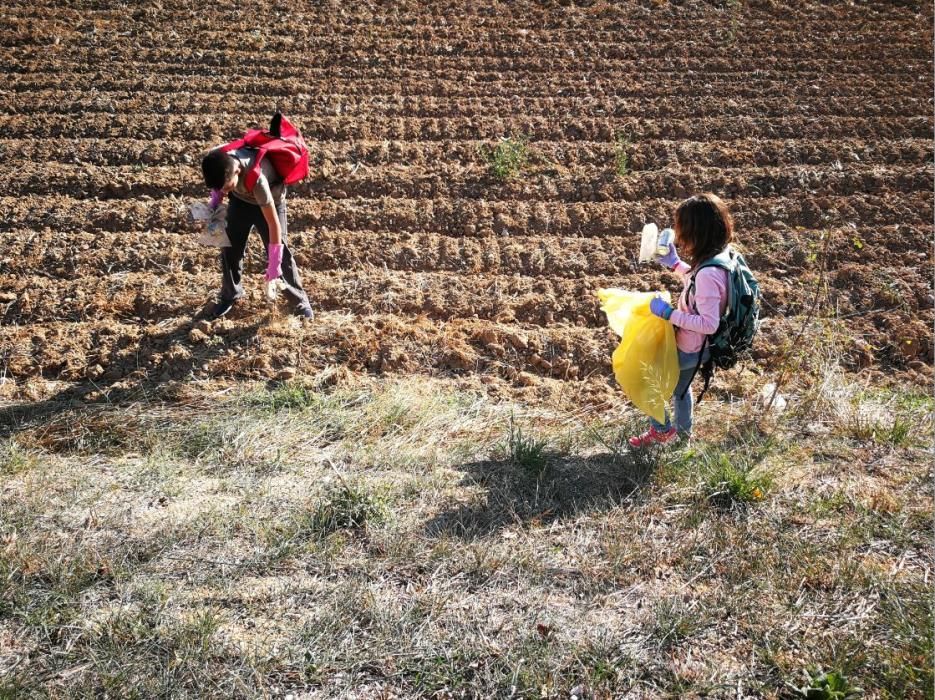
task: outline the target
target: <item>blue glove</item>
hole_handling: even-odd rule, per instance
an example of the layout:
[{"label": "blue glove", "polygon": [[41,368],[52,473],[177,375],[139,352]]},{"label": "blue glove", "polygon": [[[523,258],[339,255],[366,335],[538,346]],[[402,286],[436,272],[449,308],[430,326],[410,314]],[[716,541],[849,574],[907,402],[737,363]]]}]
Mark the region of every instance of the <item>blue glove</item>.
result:
[{"label": "blue glove", "polygon": [[674,310],[672,306],[661,298],[657,296],[650,301],[650,310],[652,314],[668,322]]}]

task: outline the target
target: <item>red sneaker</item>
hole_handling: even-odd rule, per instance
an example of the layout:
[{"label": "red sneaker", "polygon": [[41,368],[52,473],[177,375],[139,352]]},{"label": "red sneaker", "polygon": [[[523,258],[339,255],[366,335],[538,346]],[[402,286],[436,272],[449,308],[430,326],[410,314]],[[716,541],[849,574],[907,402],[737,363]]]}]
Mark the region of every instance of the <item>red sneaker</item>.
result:
[{"label": "red sneaker", "polygon": [[651,446],[655,444],[666,444],[675,441],[678,437],[676,428],[672,427],[666,432],[657,431],[653,426],[648,431],[638,436],[630,437],[628,440],[630,446],[637,449]]}]

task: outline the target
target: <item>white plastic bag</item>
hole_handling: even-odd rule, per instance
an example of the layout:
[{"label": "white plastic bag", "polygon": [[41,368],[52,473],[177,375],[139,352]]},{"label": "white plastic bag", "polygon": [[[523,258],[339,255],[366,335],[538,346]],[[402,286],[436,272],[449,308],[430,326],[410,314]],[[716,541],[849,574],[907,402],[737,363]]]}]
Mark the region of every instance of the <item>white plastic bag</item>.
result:
[{"label": "white plastic bag", "polygon": [[639,257],[639,262],[647,262],[652,260],[656,254],[657,244],[659,235],[657,227],[655,223],[647,223],[642,230]]},{"label": "white plastic bag", "polygon": [[189,207],[189,221],[198,225],[197,241],[201,244],[212,247],[230,247],[230,242],[226,232],[226,226],[227,204],[222,204],[212,211],[209,205],[203,202],[196,202]]},{"label": "white plastic bag", "polygon": [[639,262],[647,262],[663,256],[668,252],[668,246],[674,239],[674,231],[670,228],[664,229],[661,233],[655,223],[649,223],[644,226],[641,235],[641,240],[639,256]]}]

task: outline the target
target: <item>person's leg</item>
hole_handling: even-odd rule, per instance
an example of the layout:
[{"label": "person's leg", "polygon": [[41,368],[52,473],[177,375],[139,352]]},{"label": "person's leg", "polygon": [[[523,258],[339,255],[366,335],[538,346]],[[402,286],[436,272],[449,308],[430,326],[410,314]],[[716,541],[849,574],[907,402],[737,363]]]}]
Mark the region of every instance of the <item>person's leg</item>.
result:
[{"label": "person's leg", "polygon": [[680,373],[679,380],[676,387],[674,396],[675,406],[675,425],[680,435],[687,437],[691,435],[693,420],[693,395],[690,387],[699,364],[699,353],[685,353],[678,350]]},{"label": "person's leg", "polygon": [[674,391],[675,417],[675,428],[672,427],[671,416],[667,405],[665,416],[666,420],[664,424],[650,418],[651,429],[647,433],[629,438],[629,444],[636,449],[656,444],[664,444],[676,439],[676,436],[689,437],[691,432],[692,422],[693,398],[690,387],[698,360],[699,353],[686,353],[679,350],[678,354],[680,374]]},{"label": "person's leg", "polygon": [[311,314],[311,306],[307,294],[303,288],[297,264],[287,243],[287,214],[286,199],[283,197],[277,210],[282,230],[283,240],[282,278],[285,284],[285,292],[294,302],[296,312],[308,318]]},{"label": "person's leg", "polygon": [[[311,315],[311,306],[306,293],[303,289],[297,265],[288,245],[286,201],[284,197],[277,207],[277,215],[279,219],[281,228],[281,240],[283,244],[282,271],[282,280],[284,284],[284,293],[294,302],[296,313],[307,317]],[[256,226],[268,251],[269,232],[267,224],[261,213],[261,221]]]},{"label": "person's leg", "polygon": [[249,209],[250,205],[230,195],[228,199],[228,206],[226,230],[230,243],[229,247],[221,248],[220,257],[222,273],[222,284],[219,297],[220,301],[230,303],[242,297],[244,293],[242,284],[243,260],[250,229],[253,224],[253,220]]},{"label": "person's leg", "polygon": [[665,422],[661,423],[650,416],[650,429],[646,432],[628,439],[630,446],[634,448],[641,448],[648,447],[655,444],[666,444],[676,438],[676,431],[672,428],[670,420],[671,420],[668,405],[666,405],[664,410]]},{"label": "person's leg", "polygon": [[651,426],[659,432],[665,432],[671,429],[671,420],[668,406],[666,406],[665,411],[665,423],[661,423],[654,419],[655,418],[650,417],[649,421]]}]

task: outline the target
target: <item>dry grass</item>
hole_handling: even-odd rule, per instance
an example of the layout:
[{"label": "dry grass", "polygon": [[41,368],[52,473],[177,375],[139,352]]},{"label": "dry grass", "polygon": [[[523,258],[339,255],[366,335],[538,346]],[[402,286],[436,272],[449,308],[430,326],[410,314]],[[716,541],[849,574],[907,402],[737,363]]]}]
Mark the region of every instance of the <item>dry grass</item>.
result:
[{"label": "dry grass", "polygon": [[699,440],[674,450],[635,455],[623,447],[634,416],[504,404],[428,379],[302,383],[176,395],[174,402],[64,409],[21,426],[0,451],[0,698],[41,696],[200,697],[569,697],[786,697],[829,672],[876,698],[932,697],[931,524],[930,458],[931,398],[861,386],[830,364],[817,363],[789,392],[785,413],[754,422],[755,404],[706,400],[699,412]]}]

